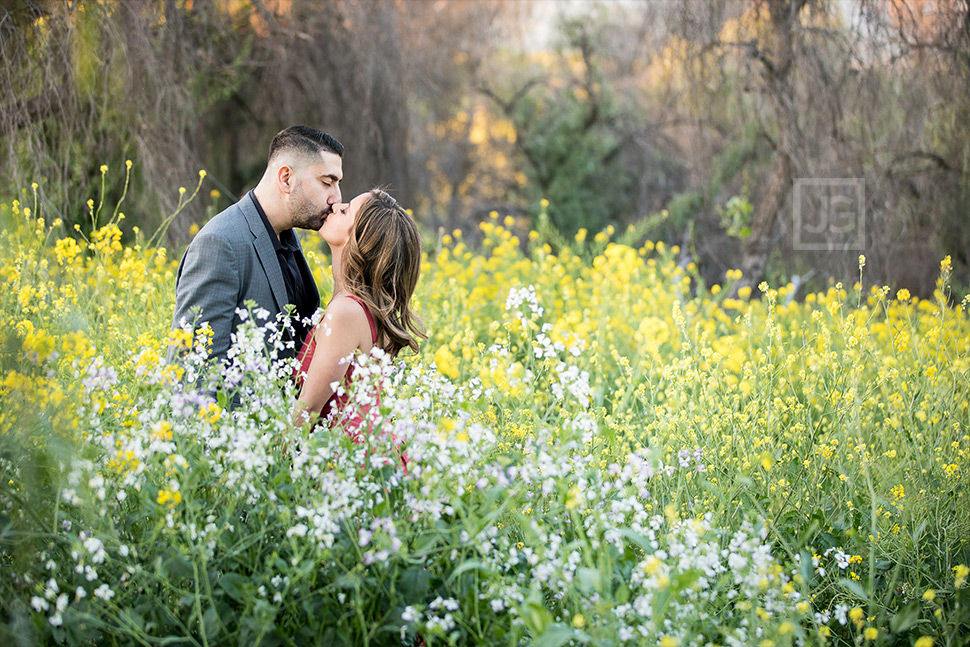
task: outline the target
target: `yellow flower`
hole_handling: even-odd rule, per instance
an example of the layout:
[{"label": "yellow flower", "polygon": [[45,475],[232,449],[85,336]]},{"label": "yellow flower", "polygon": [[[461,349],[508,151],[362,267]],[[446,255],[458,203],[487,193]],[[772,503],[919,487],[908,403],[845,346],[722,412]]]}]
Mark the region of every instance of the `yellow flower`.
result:
[{"label": "yellow flower", "polygon": [[915,641],[914,647],[933,647],[934,641],[932,637],[928,636],[923,636]]},{"label": "yellow flower", "polygon": [[159,490],[157,497],[157,503],[161,505],[165,505],[171,508],[178,504],[182,501],[182,497],[176,485],[175,487],[167,489]]},{"label": "yellow flower", "polygon": [[864,638],[869,641],[874,641],[878,636],[878,629],[874,627],[867,627],[864,632]]},{"label": "yellow flower", "polygon": [[163,420],[151,426],[152,432],[151,438],[154,440],[165,442],[171,441],[173,437],[172,428],[171,424],[167,421]]},{"label": "yellow flower", "polygon": [[852,621],[858,625],[862,623],[864,616],[864,612],[861,607],[855,607],[849,611],[849,616]]},{"label": "yellow flower", "polygon": [[967,566],[963,564],[960,564],[952,568],[955,574],[955,579],[954,588],[958,589],[962,587],[965,582],[970,571]]},{"label": "yellow flower", "polygon": [[55,243],[54,250],[58,265],[62,266],[66,264],[70,264],[82,251],[74,238],[67,237],[59,240]]},{"label": "yellow flower", "polygon": [[459,375],[459,368],[457,360],[450,351],[447,344],[438,348],[434,355],[434,362],[440,372],[451,379],[457,379]]},{"label": "yellow flower", "polygon": [[585,624],[585,619],[582,614],[576,613],[572,620],[572,625],[577,628],[582,628]]},{"label": "yellow flower", "polygon": [[660,638],[659,643],[659,647],[679,647],[681,641],[676,636],[665,635]]},{"label": "yellow flower", "polygon": [[922,598],[924,601],[931,602],[935,600],[936,596],[934,589],[928,589],[923,593]]},{"label": "yellow flower", "polygon": [[584,503],[584,498],[582,493],[578,486],[574,484],[567,493],[565,505],[567,509],[571,511],[580,506]]},{"label": "yellow flower", "polygon": [[656,573],[661,565],[661,561],[654,555],[650,555],[645,561],[642,566],[642,568],[647,575],[652,575]]}]

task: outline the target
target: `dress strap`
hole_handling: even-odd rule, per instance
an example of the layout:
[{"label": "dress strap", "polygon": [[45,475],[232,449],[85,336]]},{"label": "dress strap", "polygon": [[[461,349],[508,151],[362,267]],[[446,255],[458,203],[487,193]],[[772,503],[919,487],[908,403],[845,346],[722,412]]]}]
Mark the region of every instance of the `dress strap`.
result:
[{"label": "dress strap", "polygon": [[372,343],[377,344],[377,333],[376,326],[371,313],[365,304],[358,298],[352,295],[345,295],[359,304],[365,312],[371,331],[372,337]]}]

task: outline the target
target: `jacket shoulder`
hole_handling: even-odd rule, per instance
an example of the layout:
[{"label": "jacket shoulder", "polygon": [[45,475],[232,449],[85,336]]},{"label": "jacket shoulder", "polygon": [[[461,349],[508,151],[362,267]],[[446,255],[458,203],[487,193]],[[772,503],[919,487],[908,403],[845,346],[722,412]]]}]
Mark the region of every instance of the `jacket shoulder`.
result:
[{"label": "jacket shoulder", "polygon": [[232,242],[243,241],[247,242],[253,240],[253,233],[251,229],[249,215],[246,210],[251,210],[258,216],[250,199],[247,194],[238,202],[228,207],[214,216],[200,229],[195,238],[203,239],[211,237],[224,239]]}]

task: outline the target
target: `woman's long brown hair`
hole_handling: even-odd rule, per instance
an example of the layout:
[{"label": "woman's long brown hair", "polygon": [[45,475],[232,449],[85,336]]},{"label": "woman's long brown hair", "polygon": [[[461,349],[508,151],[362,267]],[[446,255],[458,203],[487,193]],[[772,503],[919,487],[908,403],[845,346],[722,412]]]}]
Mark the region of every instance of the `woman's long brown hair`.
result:
[{"label": "woman's long brown hair", "polygon": [[375,321],[379,340],[382,334],[388,341],[384,349],[395,356],[404,346],[418,352],[418,338],[427,339],[422,322],[410,309],[410,302],[420,274],[421,244],[416,224],[411,217],[392,196],[379,189],[374,189],[357,214],[344,257],[343,267],[344,285],[352,295],[360,299],[370,311]]}]

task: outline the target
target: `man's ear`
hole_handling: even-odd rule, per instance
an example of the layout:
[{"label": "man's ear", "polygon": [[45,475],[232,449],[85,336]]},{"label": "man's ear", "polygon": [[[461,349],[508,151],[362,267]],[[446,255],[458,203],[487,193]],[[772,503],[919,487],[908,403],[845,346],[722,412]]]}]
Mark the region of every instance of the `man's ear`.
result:
[{"label": "man's ear", "polygon": [[292,167],[286,164],[283,164],[278,167],[276,174],[277,184],[280,191],[285,194],[291,193],[293,186],[294,173]]}]

